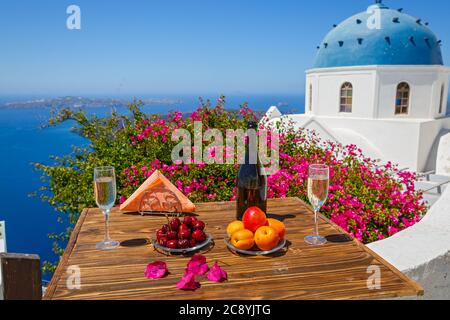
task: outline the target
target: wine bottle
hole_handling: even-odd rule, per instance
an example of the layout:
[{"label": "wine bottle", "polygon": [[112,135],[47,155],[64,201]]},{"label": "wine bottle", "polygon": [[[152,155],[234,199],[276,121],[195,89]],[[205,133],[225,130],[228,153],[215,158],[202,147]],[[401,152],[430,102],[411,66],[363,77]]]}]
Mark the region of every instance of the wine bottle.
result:
[{"label": "wine bottle", "polygon": [[[256,140],[253,144],[247,141],[246,146],[245,159],[245,163],[241,164],[237,178],[237,215],[236,213],[237,220],[242,220],[244,214],[247,209],[251,207],[257,207],[267,213],[267,178],[264,172],[264,169],[261,165],[259,158],[258,150]],[[248,129],[257,130],[258,126],[256,122],[248,122]]]}]

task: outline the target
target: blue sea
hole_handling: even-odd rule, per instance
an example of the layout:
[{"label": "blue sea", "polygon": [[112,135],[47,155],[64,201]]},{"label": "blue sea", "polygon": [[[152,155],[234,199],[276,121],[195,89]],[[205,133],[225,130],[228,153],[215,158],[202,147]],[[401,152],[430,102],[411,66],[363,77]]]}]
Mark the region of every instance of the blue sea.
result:
[{"label": "blue sea", "polygon": [[[1,152],[0,163],[0,221],[6,221],[7,252],[39,254],[41,261],[57,261],[58,257],[52,253],[52,241],[48,237],[48,233],[64,231],[66,226],[57,222],[57,215],[53,208],[36,197],[28,196],[37,191],[42,184],[40,180],[40,173],[33,168],[32,163],[39,163],[52,164],[51,155],[65,155],[71,153],[71,145],[84,145],[89,142],[69,130],[74,123],[66,123],[56,127],[41,129],[42,125],[46,124],[50,114],[50,110],[46,108],[38,108],[16,109],[2,108],[2,104],[13,101],[19,101],[25,97],[0,97],[0,148]],[[279,105],[281,110],[286,113],[297,112],[303,112],[304,96],[266,96],[233,96],[227,99],[227,108],[236,109],[240,103],[249,102],[251,108],[261,111],[266,111],[271,105]],[[146,113],[164,113],[175,110],[190,112],[198,107],[198,98],[190,96],[180,96],[181,103],[174,105],[154,105],[142,107]],[[111,107],[86,108],[88,113],[103,116],[111,112]],[[119,113],[127,113],[126,108],[118,108]],[[216,96],[210,99],[215,102]]]}]

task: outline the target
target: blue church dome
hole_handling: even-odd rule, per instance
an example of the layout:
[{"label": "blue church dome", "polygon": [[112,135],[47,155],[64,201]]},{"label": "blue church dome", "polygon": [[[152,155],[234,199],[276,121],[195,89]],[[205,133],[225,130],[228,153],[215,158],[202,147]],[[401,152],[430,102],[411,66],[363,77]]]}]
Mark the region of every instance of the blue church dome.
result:
[{"label": "blue church dome", "polygon": [[[402,9],[392,10],[378,0],[374,5],[370,6],[367,11],[354,15],[335,27],[325,38],[320,46],[314,64],[314,68],[322,68],[373,65],[444,65],[441,50],[441,43],[425,22],[404,13]],[[374,12],[379,9],[379,29],[373,22]]]}]

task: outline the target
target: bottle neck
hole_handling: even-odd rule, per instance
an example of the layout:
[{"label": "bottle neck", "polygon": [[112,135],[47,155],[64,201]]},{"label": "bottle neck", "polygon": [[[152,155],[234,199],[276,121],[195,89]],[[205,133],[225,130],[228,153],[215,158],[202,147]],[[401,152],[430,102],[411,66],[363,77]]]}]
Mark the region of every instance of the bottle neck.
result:
[{"label": "bottle neck", "polygon": [[257,145],[256,138],[254,142],[252,139],[248,139],[246,143],[245,162],[246,165],[255,165],[259,164],[259,158]]}]

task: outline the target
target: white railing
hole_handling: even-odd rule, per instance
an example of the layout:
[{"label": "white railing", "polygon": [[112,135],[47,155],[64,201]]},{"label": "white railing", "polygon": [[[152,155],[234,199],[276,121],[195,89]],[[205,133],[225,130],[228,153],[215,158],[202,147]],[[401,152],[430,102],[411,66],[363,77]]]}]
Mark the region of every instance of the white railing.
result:
[{"label": "white railing", "polygon": [[428,171],[430,172],[420,173],[418,175],[418,183],[422,182],[426,184],[421,188],[424,193],[427,193],[436,190],[437,194],[442,195],[443,189],[446,185],[450,184],[450,177],[448,176],[438,175],[437,176],[436,171]]}]

